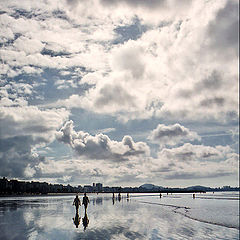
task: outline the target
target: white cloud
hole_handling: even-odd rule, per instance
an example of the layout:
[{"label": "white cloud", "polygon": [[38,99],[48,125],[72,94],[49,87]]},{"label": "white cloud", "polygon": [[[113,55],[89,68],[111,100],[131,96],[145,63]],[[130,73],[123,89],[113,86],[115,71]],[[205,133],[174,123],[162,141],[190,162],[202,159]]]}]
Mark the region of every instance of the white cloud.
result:
[{"label": "white cloud", "polygon": [[36,39],[29,39],[25,37],[20,37],[16,40],[15,41],[13,46],[16,48],[17,51],[23,51],[27,54],[31,54],[39,52],[44,48],[44,44],[40,41]]},{"label": "white cloud", "polygon": [[149,139],[158,144],[161,146],[170,145],[176,145],[185,141],[190,141],[199,140],[201,139],[196,132],[193,132],[183,126],[182,126],[179,124],[169,125],[167,126],[163,124],[159,124],[156,129],[154,129],[149,137]]}]

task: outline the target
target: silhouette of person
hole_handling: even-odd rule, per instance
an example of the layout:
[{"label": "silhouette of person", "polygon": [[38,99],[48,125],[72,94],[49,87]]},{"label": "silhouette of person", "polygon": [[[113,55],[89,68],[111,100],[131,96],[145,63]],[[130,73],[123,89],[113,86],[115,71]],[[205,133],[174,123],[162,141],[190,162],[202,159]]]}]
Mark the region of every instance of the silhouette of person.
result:
[{"label": "silhouette of person", "polygon": [[76,208],[76,212],[78,212],[79,206],[81,206],[81,202],[78,196],[78,194],[77,194],[73,202],[73,206],[74,204]]},{"label": "silhouette of person", "polygon": [[115,203],[115,198],[113,196],[112,200],[113,206]]},{"label": "silhouette of person", "polygon": [[83,218],[82,219],[82,223],[84,228],[84,232],[85,231],[89,223],[89,220],[86,212],[85,210],[85,214]]},{"label": "silhouette of person", "polygon": [[160,192],[160,197],[161,199],[162,195]]},{"label": "silhouette of person", "polygon": [[119,192],[118,196],[118,200],[120,203],[121,199],[121,194]]},{"label": "silhouette of person", "polygon": [[195,199],[195,194],[193,194],[193,199]]},{"label": "silhouette of person", "polygon": [[127,198],[129,198],[129,193],[127,193]]},{"label": "silhouette of person", "polygon": [[71,218],[73,219],[73,222],[75,225],[77,229],[80,223],[80,219],[81,220],[79,216],[78,211],[76,211],[76,213],[75,218]]},{"label": "silhouette of person", "polygon": [[86,193],[84,193],[83,201],[82,201],[85,208],[85,212],[86,212],[89,201],[89,199],[86,195]]}]

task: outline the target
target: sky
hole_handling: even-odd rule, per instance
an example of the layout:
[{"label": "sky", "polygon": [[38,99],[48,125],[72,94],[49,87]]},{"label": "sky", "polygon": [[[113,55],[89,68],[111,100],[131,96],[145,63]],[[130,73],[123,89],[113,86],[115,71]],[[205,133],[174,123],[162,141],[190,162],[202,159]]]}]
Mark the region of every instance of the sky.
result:
[{"label": "sky", "polygon": [[84,0],[42,0],[38,1],[26,0],[0,0],[0,61],[0,177],[13,178],[28,181],[46,181],[50,183],[70,184],[74,186],[101,182],[105,186],[139,186],[146,183],[167,187],[185,187],[195,185],[215,187],[229,185],[238,187],[239,163],[239,74],[238,70],[239,56],[239,4],[237,0]]}]

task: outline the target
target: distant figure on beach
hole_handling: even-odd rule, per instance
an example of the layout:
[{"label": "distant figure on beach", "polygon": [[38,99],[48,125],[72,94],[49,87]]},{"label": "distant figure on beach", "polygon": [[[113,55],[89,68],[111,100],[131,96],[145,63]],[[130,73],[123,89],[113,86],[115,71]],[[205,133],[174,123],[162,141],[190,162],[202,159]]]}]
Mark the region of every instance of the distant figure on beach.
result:
[{"label": "distant figure on beach", "polygon": [[82,222],[84,227],[84,231],[85,231],[89,223],[89,220],[86,212],[85,210],[85,214],[83,218],[82,217]]},{"label": "distant figure on beach", "polygon": [[115,198],[115,194],[113,192],[112,198]]},{"label": "distant figure on beach", "polygon": [[81,206],[81,204],[80,200],[78,196],[78,194],[77,194],[73,202],[73,206],[74,204],[76,208],[76,212],[78,212],[79,206]]},{"label": "distant figure on beach", "polygon": [[193,199],[195,199],[195,194],[193,194]]},{"label": "distant figure on beach", "polygon": [[83,201],[82,201],[85,208],[85,212],[86,212],[89,201],[89,199],[86,195],[86,193],[84,193]]},{"label": "distant figure on beach", "polygon": [[127,198],[129,198],[129,193],[127,193]]},{"label": "distant figure on beach", "polygon": [[160,192],[160,197],[161,199],[162,195]]},{"label": "distant figure on beach", "polygon": [[119,192],[118,196],[118,200],[120,203],[121,199],[121,194]]},{"label": "distant figure on beach", "polygon": [[115,203],[115,198],[113,196],[112,200],[113,206]]},{"label": "distant figure on beach", "polygon": [[80,218],[77,210],[76,213],[75,218],[71,218],[73,219],[73,222],[75,225],[77,229],[80,223]]}]

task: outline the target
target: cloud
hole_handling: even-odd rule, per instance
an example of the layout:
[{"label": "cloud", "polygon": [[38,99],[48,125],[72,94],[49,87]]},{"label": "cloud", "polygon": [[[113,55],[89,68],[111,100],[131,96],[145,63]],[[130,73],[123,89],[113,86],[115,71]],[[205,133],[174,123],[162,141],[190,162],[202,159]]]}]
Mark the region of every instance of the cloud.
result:
[{"label": "cloud", "polygon": [[[159,118],[165,122],[196,121],[202,126],[194,125],[196,129],[204,128],[207,121],[214,123],[219,122],[225,130],[230,124],[238,122],[238,53],[238,1],[214,1],[142,1],[129,0],[111,1],[107,0],[91,1],[25,1],[18,2],[0,1],[2,12],[0,16],[1,34],[0,41],[1,69],[0,73],[1,119],[1,139],[4,144],[1,161],[5,160],[4,168],[13,175],[20,176],[50,177],[77,180],[81,175],[87,181],[87,175],[105,179],[109,176],[112,182],[127,179],[135,182],[146,179],[163,178],[181,178],[193,176],[202,177],[234,174],[235,157],[230,157],[231,150],[192,144],[173,148],[165,148],[200,139],[198,134],[179,124],[158,126],[150,135],[150,139],[162,147],[158,158],[150,157],[149,146],[143,142],[134,142],[130,136],[125,136],[122,140],[114,141],[104,134],[112,129],[103,130],[95,135],[82,131],[75,131],[72,124],[66,125],[57,133],[59,140],[69,145],[78,157],[75,163],[67,160],[56,162],[52,159],[46,159],[36,153],[38,146],[45,146],[55,139],[55,133],[69,117],[70,109],[74,119],[79,116],[79,110],[103,118],[125,121],[137,120],[140,126],[145,118],[150,125]],[[131,126],[128,134],[132,135],[134,121],[125,126]],[[95,119],[91,119],[91,126],[96,126]],[[117,126],[113,136],[119,135]],[[21,142],[26,142],[25,150]],[[113,123],[118,126],[123,123]]]},{"label": "cloud", "polygon": [[[12,35],[4,30],[5,45],[1,50],[1,54],[4,64],[4,72],[9,77],[17,76],[23,73],[30,74],[34,69],[27,69],[28,65],[34,68],[36,74],[42,74],[44,69],[49,68],[70,72],[69,79],[61,79],[61,83],[56,81],[56,90],[78,88],[73,78],[80,77],[77,81],[80,85],[89,84],[89,93],[73,91],[72,95],[57,101],[56,106],[62,106],[87,109],[94,112],[113,115],[125,120],[142,118],[159,117],[170,118],[175,120],[179,118],[194,119],[201,117],[205,119],[217,119],[226,120],[230,113],[237,115],[238,104],[236,100],[238,95],[237,82],[237,73],[234,67],[237,63],[237,56],[232,49],[236,49],[236,25],[239,19],[235,10],[238,3],[234,1],[201,2],[185,1],[180,4],[176,1],[104,1],[89,1],[87,5],[83,4],[79,1],[72,1],[60,2],[56,5],[50,2],[37,4],[31,3],[22,5],[22,17],[17,11],[18,3],[15,8],[5,5],[6,13],[1,14],[3,29],[11,29]],[[116,29],[123,29],[127,26],[134,26],[138,28],[147,26],[144,31],[137,31],[138,38],[133,38],[128,31],[120,31],[123,39],[133,39],[122,42],[114,42],[118,37]],[[89,75],[73,73],[73,68],[83,68],[82,72],[89,71]],[[152,19],[157,15],[157,24],[147,20]],[[223,91],[230,85],[230,92]],[[60,6],[65,10],[59,11]],[[115,97],[118,92],[119,98]],[[229,14],[233,10],[233,15]],[[156,12],[152,13],[155,8]]]},{"label": "cloud", "polygon": [[116,49],[113,53],[113,61],[112,59],[113,68],[116,69],[122,70],[129,71],[136,80],[138,80],[142,78],[145,70],[144,49],[140,46],[135,45],[133,41],[128,41],[127,44],[124,44],[123,47]]},{"label": "cloud", "polygon": [[37,153],[35,149],[40,146],[44,147],[55,139],[55,135],[56,131],[63,123],[68,118],[69,114],[66,110],[61,109],[49,110],[41,110],[36,107],[24,105],[15,106],[9,105],[7,106],[1,107],[0,114],[1,126],[0,139],[1,143],[0,150],[0,162],[1,166],[0,175],[2,176],[26,178],[33,176],[36,172],[35,168],[40,162],[44,162],[45,158]]},{"label": "cloud", "polygon": [[238,55],[239,33],[239,14],[238,10],[239,6],[239,2],[237,1],[231,0],[225,2],[225,6],[218,11],[216,17],[213,21],[209,23],[208,28],[208,33],[211,40],[210,41],[210,46],[214,48],[218,51],[223,48],[228,50],[233,51],[233,54]]},{"label": "cloud", "polygon": [[39,52],[44,48],[44,44],[40,41],[36,39],[29,39],[25,37],[18,37],[20,38],[16,39],[13,46],[15,47],[17,51],[23,51],[27,54],[31,54]]},{"label": "cloud", "polygon": [[[79,158],[70,160],[66,159],[57,161],[47,160],[40,163],[36,169],[37,173],[42,177],[47,178],[51,180],[55,178],[61,178],[61,176],[66,176],[70,177],[72,182],[78,183],[78,179],[81,178],[82,182],[87,184],[87,183],[100,180],[107,184],[113,185],[121,183],[129,186],[129,184],[138,184],[146,181],[150,181],[159,184],[160,178],[163,183],[167,180],[182,180],[205,179],[229,176],[237,176],[238,162],[239,155],[233,152],[231,148],[222,146],[212,147],[197,145],[186,144],[181,147],[170,149],[165,149],[159,152],[158,158],[154,158],[147,156],[140,155],[136,158],[129,161],[110,161],[107,159],[90,159],[89,156],[84,159]],[[96,158],[94,154],[91,157]]]},{"label": "cloud", "polygon": [[[33,143],[31,136],[14,136],[16,137],[1,138],[0,157],[0,161],[1,167],[0,172],[0,176],[6,176],[15,178],[18,177],[22,178],[23,177],[32,177],[35,172],[34,170],[34,166],[38,165],[40,162],[45,160],[44,157],[38,155],[31,150]],[[30,172],[30,168],[31,170],[33,172]]]},{"label": "cloud", "polygon": [[176,148],[167,149],[167,148],[164,149],[159,152],[159,158],[164,157],[162,158],[167,158],[172,160],[175,162],[186,162],[196,160],[206,161],[224,159],[225,156],[226,158],[226,154],[231,153],[232,149],[227,146],[225,147],[221,146],[213,147],[201,145],[193,145],[189,143],[185,143],[184,145]]},{"label": "cloud", "polygon": [[69,144],[78,156],[84,156],[86,159],[93,160],[99,159],[116,162],[127,161],[132,157],[138,157],[146,155],[149,155],[149,148],[146,143],[142,142],[134,142],[130,136],[124,136],[121,142],[111,140],[107,135],[102,134],[98,134],[94,136],[82,131],[76,132],[73,128],[73,122],[68,120],[65,124],[56,135],[57,139],[61,142],[66,143],[64,144]]},{"label": "cloud", "polygon": [[157,7],[161,7],[168,2],[165,0],[152,0],[148,1],[140,0],[122,0],[118,1],[116,0],[110,1],[112,0],[101,0],[102,3],[107,6],[110,5],[115,5],[125,3],[132,7],[143,6],[141,7],[146,7],[152,9]]},{"label": "cloud", "polygon": [[176,124],[167,126],[163,124],[159,124],[156,129],[154,129],[149,137],[149,139],[158,144],[162,146],[167,145],[178,145],[176,144],[181,143],[184,141],[189,141],[200,140],[200,138],[197,133],[191,131],[183,126],[179,125],[181,124]]},{"label": "cloud", "polygon": [[34,106],[12,106],[10,107],[2,107],[0,111],[1,127],[2,125],[1,132],[1,138],[7,138],[19,136],[26,136],[31,135],[32,139],[38,141],[39,138],[42,141],[49,142],[53,140],[56,129],[60,127],[63,122],[68,118],[69,112],[63,109],[41,110]]},{"label": "cloud", "polygon": [[158,154],[158,158],[152,160],[152,164],[151,171],[155,172],[159,172],[163,178],[168,179],[180,179],[203,178],[210,178],[227,176],[232,175],[236,175],[238,167],[238,161],[239,155],[235,153],[229,146],[219,146],[213,147],[201,145],[194,145],[187,143],[182,146],[175,148],[169,149],[165,148],[161,150]]}]

